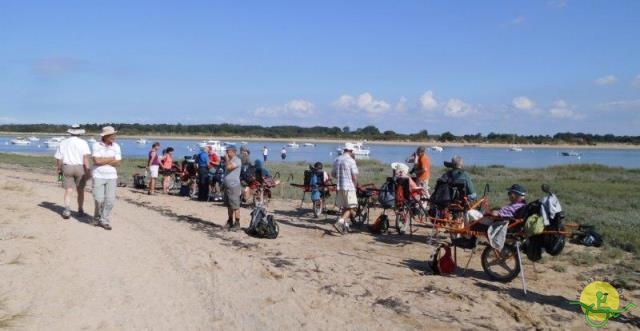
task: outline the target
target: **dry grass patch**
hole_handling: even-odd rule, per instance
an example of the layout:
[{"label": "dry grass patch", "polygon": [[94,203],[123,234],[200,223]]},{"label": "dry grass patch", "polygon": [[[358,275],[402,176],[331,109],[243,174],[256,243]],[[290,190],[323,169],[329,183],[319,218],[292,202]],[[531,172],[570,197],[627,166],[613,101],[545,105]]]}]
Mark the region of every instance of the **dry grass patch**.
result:
[{"label": "dry grass patch", "polygon": [[28,187],[27,187],[23,184],[11,181],[7,181],[1,184],[0,188],[1,190],[8,191],[26,193],[31,193],[32,189]]},{"label": "dry grass patch", "polygon": [[4,329],[13,328],[18,326],[18,321],[27,315],[23,312],[15,313],[11,313],[7,312],[6,297],[0,297],[0,329]]}]

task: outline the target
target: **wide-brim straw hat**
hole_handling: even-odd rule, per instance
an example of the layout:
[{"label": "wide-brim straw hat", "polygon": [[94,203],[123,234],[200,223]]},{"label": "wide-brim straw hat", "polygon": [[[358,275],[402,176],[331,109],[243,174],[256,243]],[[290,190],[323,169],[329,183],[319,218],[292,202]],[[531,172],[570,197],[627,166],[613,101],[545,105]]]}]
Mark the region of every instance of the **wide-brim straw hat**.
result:
[{"label": "wide-brim straw hat", "polygon": [[101,138],[102,137],[115,134],[117,132],[114,127],[110,126],[107,126],[102,128],[102,132],[100,134]]}]

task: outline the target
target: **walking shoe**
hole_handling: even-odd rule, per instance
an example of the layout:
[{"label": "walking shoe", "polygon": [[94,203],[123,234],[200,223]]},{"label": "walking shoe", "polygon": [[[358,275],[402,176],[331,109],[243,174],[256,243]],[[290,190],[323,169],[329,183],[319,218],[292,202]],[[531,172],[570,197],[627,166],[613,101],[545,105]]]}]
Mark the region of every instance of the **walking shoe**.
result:
[{"label": "walking shoe", "polygon": [[343,226],[345,233],[347,233],[351,232],[351,229],[349,224],[345,221],[345,224],[344,222]]},{"label": "walking shoe", "polygon": [[71,215],[71,213],[69,209],[67,208],[66,207],[62,213],[62,217],[65,219],[69,219]]},{"label": "walking shoe", "polygon": [[77,215],[78,217],[83,218],[88,216],[89,215],[85,213],[83,209],[79,209]]},{"label": "walking shoe", "polygon": [[111,228],[110,224],[102,223],[100,223],[100,226],[106,230],[112,230],[112,226]]},{"label": "walking shoe", "polygon": [[225,225],[225,227],[228,231],[232,231],[231,230],[233,226],[233,222],[232,220],[228,220]]},{"label": "walking shoe", "polygon": [[337,222],[333,224],[333,226],[339,234],[344,234],[345,230],[344,223],[337,221]]},{"label": "walking shoe", "polygon": [[235,220],[235,221],[232,226],[231,229],[232,231],[236,231],[240,229],[240,225],[239,220]]}]

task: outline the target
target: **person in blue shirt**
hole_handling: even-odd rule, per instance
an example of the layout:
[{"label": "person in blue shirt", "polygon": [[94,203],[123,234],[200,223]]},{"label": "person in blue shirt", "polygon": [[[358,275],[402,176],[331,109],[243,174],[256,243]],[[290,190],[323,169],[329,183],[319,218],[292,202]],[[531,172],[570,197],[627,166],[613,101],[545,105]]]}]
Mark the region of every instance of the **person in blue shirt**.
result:
[{"label": "person in blue shirt", "polygon": [[209,170],[208,166],[209,162],[209,154],[208,152],[209,146],[205,146],[201,147],[201,151],[197,156],[196,163],[198,171],[198,201],[207,201],[209,194],[209,175],[208,177]]},{"label": "person in blue shirt", "polygon": [[256,176],[257,178],[261,178],[270,177],[270,174],[268,170],[264,166],[263,160],[257,159],[254,161],[254,165],[256,169]]}]

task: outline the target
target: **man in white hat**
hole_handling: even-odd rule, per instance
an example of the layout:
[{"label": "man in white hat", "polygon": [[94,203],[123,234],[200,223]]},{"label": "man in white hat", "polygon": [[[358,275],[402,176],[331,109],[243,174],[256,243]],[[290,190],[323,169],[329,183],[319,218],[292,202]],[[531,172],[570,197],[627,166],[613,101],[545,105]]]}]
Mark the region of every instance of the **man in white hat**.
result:
[{"label": "man in white hat", "polygon": [[353,154],[354,145],[350,143],[345,143],[343,150],[343,154],[337,158],[334,162],[332,170],[332,176],[337,179],[336,188],[336,205],[342,209],[343,213],[336,223],[335,222],[334,227],[341,235],[349,231],[349,225],[347,220],[350,220],[352,216],[355,216],[355,209],[357,206],[357,197],[356,192],[358,169]]},{"label": "man in white hat", "polygon": [[81,128],[79,124],[73,124],[67,131],[71,136],[61,142],[56,151],[55,156],[58,173],[64,175],[63,186],[65,190],[64,197],[64,210],[62,214],[63,219],[68,219],[71,215],[70,206],[73,190],[77,189],[78,216],[82,217],[86,215],[83,210],[84,196],[84,190],[87,181],[90,177],[89,166],[89,157],[91,154],[87,141],[78,137],[85,134],[85,130]]},{"label": "man in white hat", "polygon": [[111,230],[111,213],[116,199],[117,175],[116,167],[120,166],[122,158],[120,146],[115,141],[115,134],[118,132],[111,126],[102,127],[101,137],[101,141],[93,145],[93,160],[94,164],[92,173],[94,182],[93,191],[95,203],[94,224],[102,227],[107,230]]}]

